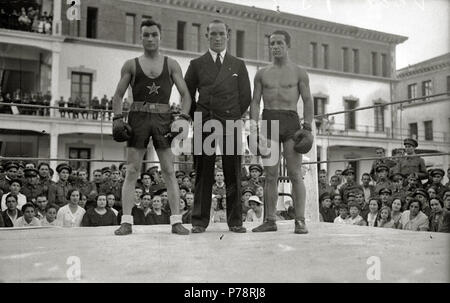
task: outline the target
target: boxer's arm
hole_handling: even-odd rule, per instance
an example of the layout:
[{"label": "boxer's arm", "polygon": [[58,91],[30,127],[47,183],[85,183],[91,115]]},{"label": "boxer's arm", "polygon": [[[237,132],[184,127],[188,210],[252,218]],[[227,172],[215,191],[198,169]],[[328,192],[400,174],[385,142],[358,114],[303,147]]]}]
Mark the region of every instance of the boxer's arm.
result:
[{"label": "boxer's arm", "polygon": [[[253,97],[250,106],[250,114],[251,132],[255,130],[253,129],[252,131],[252,124],[258,123],[260,110],[260,105],[262,94],[262,71],[264,70],[260,69],[256,74],[254,80],[254,84]],[[251,122],[254,121],[256,122]]]},{"label": "boxer's arm", "polygon": [[169,65],[171,72],[172,79],[174,82],[180,94],[182,99],[181,102],[181,109],[182,113],[187,114],[189,114],[192,103],[192,101],[191,96],[185,81],[183,77],[181,68],[176,60],[169,59]]},{"label": "boxer's arm", "polygon": [[252,99],[251,96],[251,91],[249,78],[247,69],[244,62],[242,60],[241,65],[241,66],[238,77],[239,99],[241,114],[241,116],[246,112],[250,104]]},{"label": "boxer's arm", "polygon": [[113,110],[114,116],[116,116],[122,114],[122,99],[128,87],[131,82],[132,76],[132,60],[128,60],[123,66],[121,70],[121,77],[117,86],[115,93],[113,97]]},{"label": "boxer's arm", "polygon": [[303,102],[304,119],[304,123],[309,124],[311,127],[313,122],[314,114],[314,109],[313,102],[310,91],[309,82],[309,78],[307,74],[303,69],[299,69],[299,80],[298,84],[300,92]]}]

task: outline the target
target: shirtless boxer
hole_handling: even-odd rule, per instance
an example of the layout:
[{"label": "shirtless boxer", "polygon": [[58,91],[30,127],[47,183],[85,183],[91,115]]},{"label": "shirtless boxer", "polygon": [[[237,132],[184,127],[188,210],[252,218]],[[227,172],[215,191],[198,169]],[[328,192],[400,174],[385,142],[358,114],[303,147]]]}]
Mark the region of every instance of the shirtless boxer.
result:
[{"label": "shirtless boxer", "polygon": [[[255,76],[253,97],[250,107],[251,133],[256,133],[260,110],[260,101],[263,96],[264,108],[261,119],[267,121],[267,134],[271,133],[271,121],[279,120],[279,141],[271,144],[283,144],[284,156],[287,162],[287,173],[292,183],[293,192],[292,193],[295,212],[295,233],[302,234],[308,233],[305,223],[305,200],[306,192],[301,172],[302,157],[301,153],[305,153],[311,148],[313,139],[311,132],[311,125],[313,118],[313,103],[310,92],[308,75],[305,70],[299,67],[288,58],[288,51],[290,44],[290,35],[284,31],[275,31],[270,37],[270,50],[274,59],[272,64],[259,70]],[[275,165],[269,166],[263,155],[262,159],[266,176],[264,190],[266,218],[264,223],[251,231],[256,232],[277,231],[275,211],[278,197],[278,175],[280,158]],[[300,96],[302,97],[304,113],[304,125],[300,126],[297,104]],[[260,140],[265,141],[271,137],[264,138],[260,132]]]},{"label": "shirtless boxer", "polygon": [[[133,218],[131,212],[134,203],[136,182],[139,176],[140,168],[148,144],[151,137],[160,162],[162,174],[167,186],[169,200],[171,211],[170,222],[172,226],[172,233],[185,235],[190,232],[183,227],[179,207],[180,198],[178,186],[174,170],[174,156],[171,150],[171,142],[167,135],[170,131],[172,122],[169,101],[173,82],[175,84],[182,98],[182,113],[177,117],[187,119],[191,104],[191,98],[182,75],[181,67],[174,59],[161,55],[159,51],[161,36],[161,25],[152,20],[146,20],[141,23],[141,36],[144,52],[142,56],[126,61],[121,70],[121,78],[118,84],[113,100],[114,117],[113,122],[113,136],[117,142],[127,141],[127,172],[122,191],[123,214],[120,228],[115,231],[115,235],[126,235],[132,233]],[[122,108],[122,99],[129,85],[131,85],[134,101],[131,105],[128,117],[129,126],[123,121]]]}]

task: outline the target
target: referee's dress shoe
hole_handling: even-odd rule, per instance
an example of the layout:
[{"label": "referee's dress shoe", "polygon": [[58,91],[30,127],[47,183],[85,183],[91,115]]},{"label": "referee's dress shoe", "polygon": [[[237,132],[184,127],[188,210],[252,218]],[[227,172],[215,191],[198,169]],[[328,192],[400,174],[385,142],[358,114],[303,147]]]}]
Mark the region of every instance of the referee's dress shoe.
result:
[{"label": "referee's dress shoe", "polygon": [[242,226],[231,226],[233,227],[229,227],[229,229],[231,232],[240,233],[246,233],[246,228]]},{"label": "referee's dress shoe", "polygon": [[182,235],[187,235],[189,234],[189,230],[184,227],[181,223],[176,223],[172,225],[172,233]]},{"label": "referee's dress shoe", "polygon": [[201,226],[193,226],[191,232],[194,233],[202,233],[206,231],[206,228]]},{"label": "referee's dress shoe", "polygon": [[268,220],[267,221],[260,225],[252,229],[253,232],[272,232],[277,231],[277,226],[274,220]]},{"label": "referee's dress shoe", "polygon": [[128,235],[132,233],[132,225],[128,223],[122,223],[120,227],[116,230],[114,231],[115,235]]}]

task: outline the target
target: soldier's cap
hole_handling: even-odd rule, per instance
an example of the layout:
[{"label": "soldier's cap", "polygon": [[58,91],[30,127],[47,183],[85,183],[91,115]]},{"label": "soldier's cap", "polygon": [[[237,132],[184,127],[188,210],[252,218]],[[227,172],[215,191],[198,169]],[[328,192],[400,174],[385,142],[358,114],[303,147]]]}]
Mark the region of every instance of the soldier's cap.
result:
[{"label": "soldier's cap", "polygon": [[252,196],[255,195],[255,192],[253,188],[251,187],[245,187],[242,191],[242,195],[243,195],[248,192],[249,194],[250,192]]},{"label": "soldier's cap", "polygon": [[183,171],[177,171],[176,170],[175,175],[177,178],[181,176],[184,176],[185,174],[185,172]]},{"label": "soldier's cap", "polygon": [[355,173],[355,172],[354,168],[350,167],[346,169],[342,172],[342,175],[346,176],[350,173],[356,174]]},{"label": "soldier's cap", "polygon": [[439,175],[443,177],[445,175],[445,171],[444,170],[439,168],[434,168],[436,169],[432,169],[430,173],[430,176]]},{"label": "soldier's cap", "polygon": [[414,146],[415,148],[418,147],[418,142],[414,139],[410,138],[406,138],[406,140],[405,138],[403,144],[406,145],[408,144]]},{"label": "soldier's cap", "polygon": [[189,175],[191,178],[196,176],[196,171],[191,171],[189,174]]},{"label": "soldier's cap", "polygon": [[249,171],[251,172],[253,170],[257,170],[261,173],[262,173],[263,169],[261,165],[257,164],[253,164],[249,166]]},{"label": "soldier's cap", "polygon": [[152,197],[156,195],[160,195],[164,192],[167,191],[167,188],[164,187],[157,189],[154,191],[153,190]]},{"label": "soldier's cap", "polygon": [[321,202],[326,199],[331,199],[331,197],[330,193],[326,192],[325,192],[321,194],[319,198],[319,202],[320,200]]},{"label": "soldier's cap", "polygon": [[397,176],[401,176],[404,180],[405,179],[405,175],[399,172],[395,172],[391,177],[392,180],[395,180]]},{"label": "soldier's cap", "polygon": [[10,161],[11,162],[6,162],[4,166],[5,170],[6,171],[7,171],[12,168],[14,168],[18,169],[20,167],[17,164],[17,163]]},{"label": "soldier's cap", "polygon": [[378,192],[379,196],[380,195],[384,193],[389,193],[387,194],[392,195],[392,190],[388,188],[384,187],[385,188],[381,188]]},{"label": "soldier's cap", "polygon": [[73,173],[72,172],[72,168],[66,163],[63,163],[59,164],[56,168],[56,170],[59,174],[64,169],[68,170],[69,174]]},{"label": "soldier's cap", "polygon": [[112,171],[110,167],[105,167],[101,169],[102,173],[102,174],[110,172],[109,173],[113,172]]},{"label": "soldier's cap", "polygon": [[258,196],[254,195],[252,195],[249,199],[248,201],[251,202],[255,202],[261,205],[263,204],[263,203]]},{"label": "soldier's cap", "polygon": [[39,172],[38,171],[37,169],[33,168],[26,168],[24,171],[24,176],[27,177],[37,177]]},{"label": "soldier's cap", "polygon": [[429,199],[429,195],[427,191],[425,189],[421,188],[417,188],[414,192],[413,194],[414,196],[421,195],[427,198],[428,199]]},{"label": "soldier's cap", "polygon": [[389,172],[389,168],[388,165],[382,163],[378,165],[377,164],[376,171],[377,172],[384,169],[385,170]]}]

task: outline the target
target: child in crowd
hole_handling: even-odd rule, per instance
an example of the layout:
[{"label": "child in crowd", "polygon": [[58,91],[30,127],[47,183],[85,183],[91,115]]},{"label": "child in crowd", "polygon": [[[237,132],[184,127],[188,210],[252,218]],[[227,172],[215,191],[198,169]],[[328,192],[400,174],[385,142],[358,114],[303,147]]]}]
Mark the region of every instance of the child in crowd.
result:
[{"label": "child in crowd", "polygon": [[320,206],[319,210],[322,220],[322,222],[326,222],[333,223],[335,218],[336,218],[335,211],[332,206],[331,197],[329,193],[325,191],[320,197]]},{"label": "child in crowd", "polygon": [[41,225],[44,226],[62,226],[62,222],[60,222],[57,218],[58,207],[54,204],[48,204],[45,210],[45,216],[41,221]]},{"label": "child in crowd", "polygon": [[45,218],[46,214],[46,208],[48,204],[47,196],[45,194],[41,194],[36,197],[36,206],[37,204],[35,217],[42,221]]},{"label": "child in crowd", "polygon": [[364,226],[367,224],[366,223],[363,218],[359,215],[360,211],[360,205],[356,202],[352,202],[354,203],[349,204],[349,210],[350,216],[346,219],[346,223],[352,225],[357,225]]},{"label": "child in crowd", "polygon": [[379,214],[379,218],[377,224],[378,227],[387,228],[394,228],[394,225],[395,223],[391,216],[391,209],[387,206],[383,206],[380,210]]},{"label": "child in crowd", "polygon": [[339,206],[339,216],[334,219],[334,223],[343,224],[347,224],[348,213],[348,209],[346,204],[342,203],[340,203]]},{"label": "child in crowd", "polygon": [[24,227],[41,226],[40,220],[35,217],[35,206],[31,203],[26,203],[22,208],[22,210],[23,216],[18,218],[14,223],[14,227]]}]

